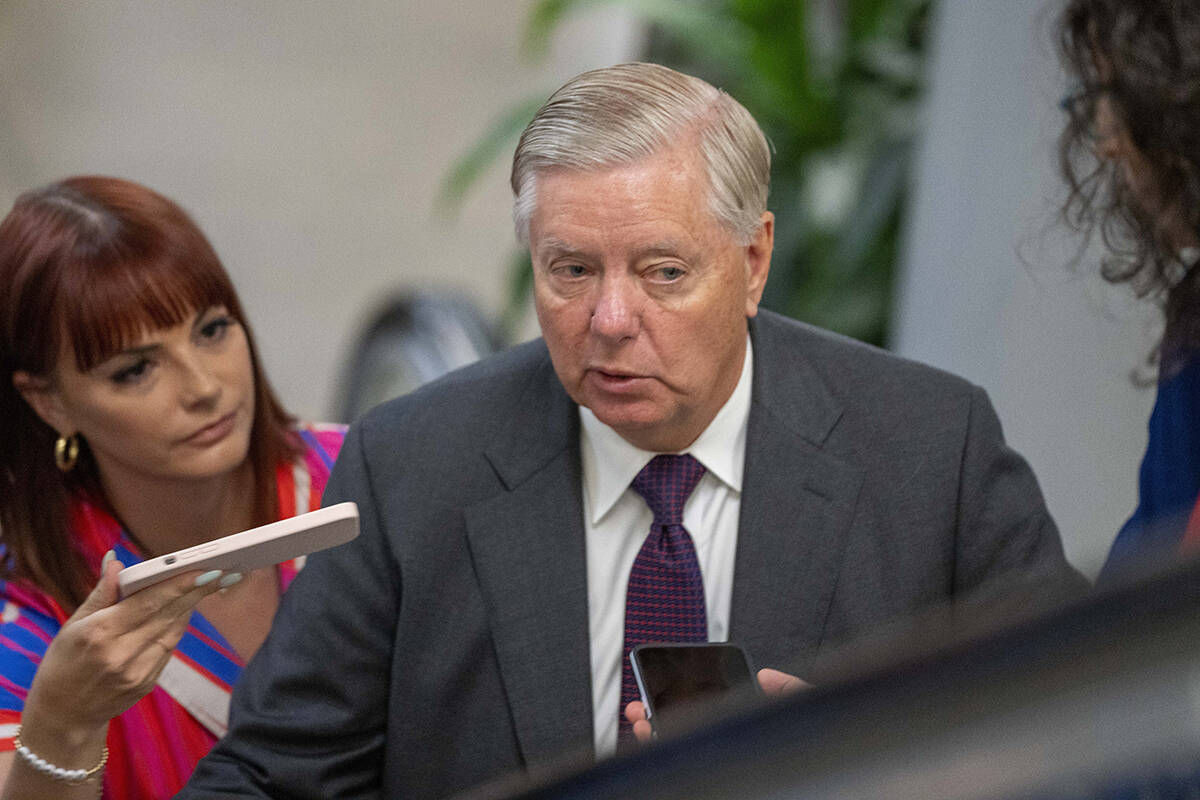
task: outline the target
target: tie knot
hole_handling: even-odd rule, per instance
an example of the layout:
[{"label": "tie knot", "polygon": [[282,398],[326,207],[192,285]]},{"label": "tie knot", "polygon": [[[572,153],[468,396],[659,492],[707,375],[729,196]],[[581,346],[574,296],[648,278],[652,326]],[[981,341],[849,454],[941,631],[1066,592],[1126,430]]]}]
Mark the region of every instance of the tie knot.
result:
[{"label": "tie knot", "polygon": [[682,525],[682,512],[684,504],[705,472],[705,467],[693,457],[686,455],[657,455],[640,471],[631,484],[633,489],[643,497],[653,513],[655,525]]}]

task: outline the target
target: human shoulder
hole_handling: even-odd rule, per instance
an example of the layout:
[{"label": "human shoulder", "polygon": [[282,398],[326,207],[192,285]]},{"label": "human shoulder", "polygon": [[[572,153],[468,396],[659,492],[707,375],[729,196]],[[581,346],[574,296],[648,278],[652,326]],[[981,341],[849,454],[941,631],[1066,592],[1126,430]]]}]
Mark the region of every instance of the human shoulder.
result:
[{"label": "human shoulder", "polygon": [[990,406],[983,391],[961,377],[835,333],[769,313],[760,313],[753,326],[755,371],[754,403],[772,412],[777,420],[810,420],[804,430],[822,436],[832,428],[834,439],[853,449],[890,441],[923,441],[930,438],[962,440],[975,407]]},{"label": "human shoulder", "polygon": [[69,616],[57,601],[48,593],[29,581],[16,578],[0,579],[0,625],[7,625],[22,619],[31,619],[37,621],[37,627],[44,629],[52,636],[62,622]]},{"label": "human shoulder", "polygon": [[846,336],[768,312],[761,312],[756,322],[755,358],[764,360],[769,365],[795,368],[800,361],[838,394],[863,398],[886,398],[897,393],[948,393],[964,396],[976,391],[977,387],[959,376]]},{"label": "human shoulder", "polygon": [[34,676],[50,643],[59,631],[67,616],[50,596],[28,582],[0,580],[0,750],[11,749],[12,738]]},{"label": "human shoulder", "polygon": [[[351,425],[344,457],[368,466],[373,473],[393,479],[398,475],[419,472],[426,483],[479,479],[484,483],[495,477],[484,454],[493,443],[517,441],[545,445],[566,428],[574,407],[557,379],[544,344],[538,339],[453,372],[406,395],[380,404]],[[471,470],[472,465],[481,471],[477,474]]]},{"label": "human shoulder", "polygon": [[540,386],[552,391],[558,386],[544,341],[536,339],[449,373],[403,396],[384,402],[367,413],[359,422],[364,431],[410,429],[416,434],[426,426],[452,423],[458,428],[466,427],[476,431],[481,426],[491,426],[504,419],[510,408],[529,390],[538,391]]}]

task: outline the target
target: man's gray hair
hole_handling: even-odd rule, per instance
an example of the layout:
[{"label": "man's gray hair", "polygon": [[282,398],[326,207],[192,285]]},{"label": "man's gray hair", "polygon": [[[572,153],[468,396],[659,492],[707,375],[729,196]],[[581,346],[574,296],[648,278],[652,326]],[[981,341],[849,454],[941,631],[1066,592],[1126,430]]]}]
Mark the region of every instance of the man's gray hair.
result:
[{"label": "man's gray hair", "polygon": [[585,72],[568,81],[547,100],[524,131],[514,154],[511,181],[514,197],[513,217],[518,240],[528,246],[529,225],[536,201],[536,178],[544,170],[559,167],[582,170],[595,170],[631,164],[683,142],[697,145],[707,172],[709,205],[716,219],[727,227],[739,244],[749,244],[759,228],[769,189],[770,153],[766,138],[751,114],[733,98],[702,80],[656,64],[630,63]]}]

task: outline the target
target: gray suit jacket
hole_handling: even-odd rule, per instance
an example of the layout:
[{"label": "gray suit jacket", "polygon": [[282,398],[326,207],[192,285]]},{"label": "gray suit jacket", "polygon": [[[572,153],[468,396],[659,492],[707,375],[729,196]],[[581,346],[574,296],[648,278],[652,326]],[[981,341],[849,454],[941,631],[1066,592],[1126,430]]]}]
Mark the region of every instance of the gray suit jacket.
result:
[{"label": "gray suit jacket", "polygon": [[[325,494],[326,503],[355,500],[363,517],[358,540],[313,558],[286,595],[270,636],[236,688],[229,736],[202,762],[183,796],[434,798],[592,746],[589,632],[577,410],[560,385],[540,340],[470,367],[374,410],[352,428]],[[947,374],[765,312],[752,321],[754,372],[731,617],[731,639],[744,644],[758,665],[788,666],[800,672],[823,650],[871,627],[1015,576],[1037,573],[1077,580],[1063,558],[1059,539],[1027,463],[1004,445],[996,417],[982,390]]]}]

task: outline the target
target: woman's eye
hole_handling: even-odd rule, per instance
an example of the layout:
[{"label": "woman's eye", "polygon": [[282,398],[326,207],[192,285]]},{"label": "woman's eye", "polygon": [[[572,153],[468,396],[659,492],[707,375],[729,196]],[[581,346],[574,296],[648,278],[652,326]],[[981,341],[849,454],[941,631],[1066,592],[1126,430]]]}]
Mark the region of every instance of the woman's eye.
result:
[{"label": "woman's eye", "polygon": [[121,385],[126,385],[135,383],[144,377],[150,369],[151,363],[148,359],[141,359],[136,362],[115,372],[111,377],[112,382]]},{"label": "woman's eye", "polygon": [[208,340],[219,340],[224,336],[229,327],[233,324],[233,320],[228,317],[220,317],[210,320],[201,327],[200,333],[201,338]]}]

